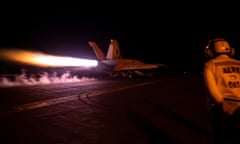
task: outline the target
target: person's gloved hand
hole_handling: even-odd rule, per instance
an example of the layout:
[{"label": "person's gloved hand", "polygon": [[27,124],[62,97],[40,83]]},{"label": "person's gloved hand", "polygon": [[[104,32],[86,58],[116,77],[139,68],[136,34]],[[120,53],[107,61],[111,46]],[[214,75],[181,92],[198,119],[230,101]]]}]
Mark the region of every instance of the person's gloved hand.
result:
[{"label": "person's gloved hand", "polygon": [[223,102],[222,107],[224,113],[228,115],[232,115],[236,109],[235,103],[234,102],[230,103],[232,102]]}]

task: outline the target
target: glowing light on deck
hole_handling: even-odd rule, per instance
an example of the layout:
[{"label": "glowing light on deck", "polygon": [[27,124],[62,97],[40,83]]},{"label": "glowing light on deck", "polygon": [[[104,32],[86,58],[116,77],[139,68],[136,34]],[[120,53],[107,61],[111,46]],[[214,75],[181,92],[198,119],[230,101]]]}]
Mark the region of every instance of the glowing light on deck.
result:
[{"label": "glowing light on deck", "polygon": [[84,59],[71,57],[59,56],[46,54],[38,52],[29,51],[23,50],[16,49],[12,50],[1,50],[0,53],[1,58],[18,62],[34,65],[41,66],[51,66],[55,67],[74,66],[78,66],[93,67],[97,65],[97,61],[95,60]]}]

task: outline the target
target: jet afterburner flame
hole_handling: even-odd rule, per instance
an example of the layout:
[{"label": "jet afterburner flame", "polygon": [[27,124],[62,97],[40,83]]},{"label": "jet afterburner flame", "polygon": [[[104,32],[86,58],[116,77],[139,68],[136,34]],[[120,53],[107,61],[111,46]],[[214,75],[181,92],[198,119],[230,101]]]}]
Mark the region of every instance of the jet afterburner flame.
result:
[{"label": "jet afterburner flame", "polygon": [[39,52],[30,51],[15,49],[11,49],[13,50],[0,50],[0,54],[1,58],[2,58],[13,61],[28,64],[40,66],[55,67],[75,66],[93,67],[97,65],[97,61],[95,60],[84,59],[71,57],[62,56],[58,56],[54,55],[46,54]]}]

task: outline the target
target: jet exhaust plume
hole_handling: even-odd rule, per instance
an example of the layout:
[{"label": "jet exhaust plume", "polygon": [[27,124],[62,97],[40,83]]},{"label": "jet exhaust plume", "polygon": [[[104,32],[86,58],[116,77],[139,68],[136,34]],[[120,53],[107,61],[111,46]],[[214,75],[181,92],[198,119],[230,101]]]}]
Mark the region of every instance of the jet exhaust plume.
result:
[{"label": "jet exhaust plume", "polygon": [[39,52],[29,51],[17,49],[13,49],[9,50],[0,50],[0,57],[7,60],[23,63],[33,65],[44,67],[57,67],[74,66],[93,67],[97,66],[97,61],[95,60],[84,59],[69,57],[52,55],[46,54]]}]

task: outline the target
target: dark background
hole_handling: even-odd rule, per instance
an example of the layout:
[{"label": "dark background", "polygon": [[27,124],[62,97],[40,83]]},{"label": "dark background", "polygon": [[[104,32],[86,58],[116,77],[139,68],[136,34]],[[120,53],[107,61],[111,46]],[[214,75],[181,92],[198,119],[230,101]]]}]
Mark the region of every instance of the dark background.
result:
[{"label": "dark background", "polygon": [[47,3],[42,3],[38,2],[32,3],[28,2],[24,3],[9,3],[1,5],[0,42],[0,49],[11,48],[19,48],[27,50],[31,50],[54,54],[84,58],[96,59],[95,55],[92,49],[88,44],[89,40],[97,42],[102,49],[106,52],[111,37],[118,40],[122,55],[127,58],[139,59],[147,63],[161,63],[168,64],[174,71],[202,71],[203,65],[206,60],[203,50],[209,39],[220,36],[225,37],[236,50],[236,58],[240,58],[240,44],[239,40],[240,34],[240,30],[238,20],[238,10],[233,3],[212,3],[196,2],[192,3],[186,2],[170,2],[166,3],[146,1],[144,2],[121,2],[115,1],[103,2],[90,2],[65,2]]}]

